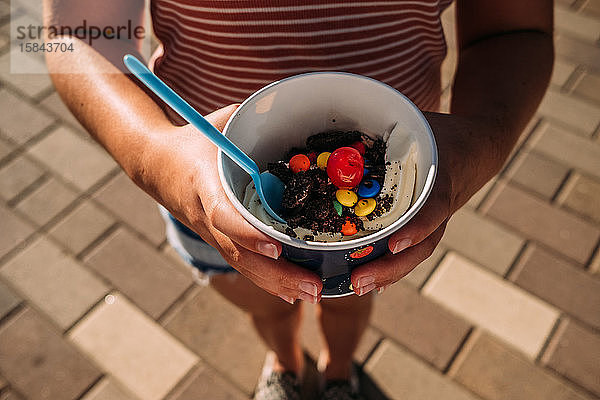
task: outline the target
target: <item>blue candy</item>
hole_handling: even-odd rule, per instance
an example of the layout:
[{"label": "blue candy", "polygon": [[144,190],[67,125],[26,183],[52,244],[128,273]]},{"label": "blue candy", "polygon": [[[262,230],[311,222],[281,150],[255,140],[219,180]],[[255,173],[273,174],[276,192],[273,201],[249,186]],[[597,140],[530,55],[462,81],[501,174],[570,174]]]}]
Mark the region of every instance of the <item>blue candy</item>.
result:
[{"label": "blue candy", "polygon": [[371,198],[376,196],[380,192],[381,188],[379,183],[375,180],[363,180],[360,184],[358,188],[358,195],[362,198]]}]

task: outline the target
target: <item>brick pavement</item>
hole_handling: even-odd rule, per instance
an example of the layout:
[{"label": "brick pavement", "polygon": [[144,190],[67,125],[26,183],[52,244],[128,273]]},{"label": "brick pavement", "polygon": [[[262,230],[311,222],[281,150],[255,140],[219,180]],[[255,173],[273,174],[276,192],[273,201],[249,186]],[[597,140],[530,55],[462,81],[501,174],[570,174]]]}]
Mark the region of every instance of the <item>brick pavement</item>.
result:
[{"label": "brick pavement", "polygon": [[[164,240],[163,224],[151,199],[135,187],[119,170],[115,163],[88,137],[60,101],[46,75],[9,75],[9,10],[7,0],[0,0],[0,211],[0,399],[104,400],[147,399],[242,399],[250,397],[266,352],[245,316],[209,288],[196,285],[184,266]],[[501,174],[481,190],[453,219],[436,253],[401,282],[378,297],[373,319],[354,358],[363,371],[363,389],[370,399],[596,399],[600,397],[600,0],[557,0],[556,5],[556,63],[551,86],[539,110]],[[307,354],[317,357],[319,345],[313,307],[308,305],[303,332]],[[18,7],[17,19],[30,22],[39,10],[36,0],[13,0]],[[444,84],[449,85],[456,56],[449,36],[450,52],[444,67]],[[444,17],[449,26],[452,9]]]}]

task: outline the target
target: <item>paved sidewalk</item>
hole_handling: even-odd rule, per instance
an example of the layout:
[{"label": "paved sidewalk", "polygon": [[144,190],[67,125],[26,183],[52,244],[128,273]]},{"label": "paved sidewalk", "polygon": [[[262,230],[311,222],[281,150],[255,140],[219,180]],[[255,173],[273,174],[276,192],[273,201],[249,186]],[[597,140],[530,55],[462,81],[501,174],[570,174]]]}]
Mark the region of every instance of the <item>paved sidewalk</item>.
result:
[{"label": "paved sidewalk", "polygon": [[[153,201],[126,178],[111,158],[87,136],[59,100],[47,75],[9,75],[9,0],[0,0],[0,267],[0,399],[160,400],[246,399],[251,395],[266,352],[245,316],[211,289],[194,284],[188,271],[165,241],[163,224]],[[503,171],[454,216],[436,253],[402,281],[378,296],[373,320],[354,358],[363,370],[363,386],[368,398],[470,400],[599,399],[600,391],[600,0],[557,0],[556,5],[556,63],[551,85],[539,110]],[[312,306],[308,308],[303,334],[308,354],[315,358],[318,352],[318,334]],[[35,0],[15,0],[22,20],[41,11]],[[443,73],[446,87],[450,82],[455,55],[452,47]],[[452,9],[444,16],[450,25]]]}]

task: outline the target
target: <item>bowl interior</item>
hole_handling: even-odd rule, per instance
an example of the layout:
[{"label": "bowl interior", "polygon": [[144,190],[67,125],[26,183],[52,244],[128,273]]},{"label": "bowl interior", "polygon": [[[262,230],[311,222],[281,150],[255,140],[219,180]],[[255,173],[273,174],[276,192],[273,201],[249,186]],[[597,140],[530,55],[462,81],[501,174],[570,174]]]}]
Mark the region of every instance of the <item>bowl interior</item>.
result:
[{"label": "bowl interior", "polygon": [[[306,138],[313,134],[328,130],[357,130],[372,136],[382,136],[397,123],[402,131],[412,135],[417,147],[417,178],[413,205],[407,214],[415,214],[430,191],[437,164],[437,153],[432,132],[421,112],[404,96],[394,89],[373,79],[353,74],[324,72],[299,75],[276,82],[260,90],[246,100],[237,110],[227,123],[224,133],[256,162],[262,172],[268,163],[281,159],[291,147],[304,147]],[[245,172],[226,156],[220,153],[219,159],[221,179],[225,181],[227,194],[238,211],[259,229],[270,234],[275,231],[252,216],[241,204],[246,186],[251,179]]]}]

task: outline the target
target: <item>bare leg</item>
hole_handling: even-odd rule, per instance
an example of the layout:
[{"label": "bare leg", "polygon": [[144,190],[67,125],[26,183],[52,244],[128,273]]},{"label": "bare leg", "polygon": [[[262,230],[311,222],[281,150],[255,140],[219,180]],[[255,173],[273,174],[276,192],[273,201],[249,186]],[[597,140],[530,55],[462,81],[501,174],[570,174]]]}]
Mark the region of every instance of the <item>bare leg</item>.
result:
[{"label": "bare leg", "polygon": [[303,354],[300,342],[299,332],[302,313],[301,302],[297,302],[293,305],[287,303],[281,299],[268,293],[254,285],[251,281],[241,275],[229,274],[211,277],[211,284],[220,294],[243,310],[249,313],[256,329],[269,348],[274,351],[278,359],[274,367],[274,371],[294,371],[299,377],[303,367]]},{"label": "bare leg", "polygon": [[368,324],[372,308],[372,295],[368,294],[361,297],[353,295],[335,299],[322,299],[319,308],[319,318],[326,343],[327,361],[325,372],[325,378],[329,380],[334,379],[348,379],[349,377],[353,354]]}]

